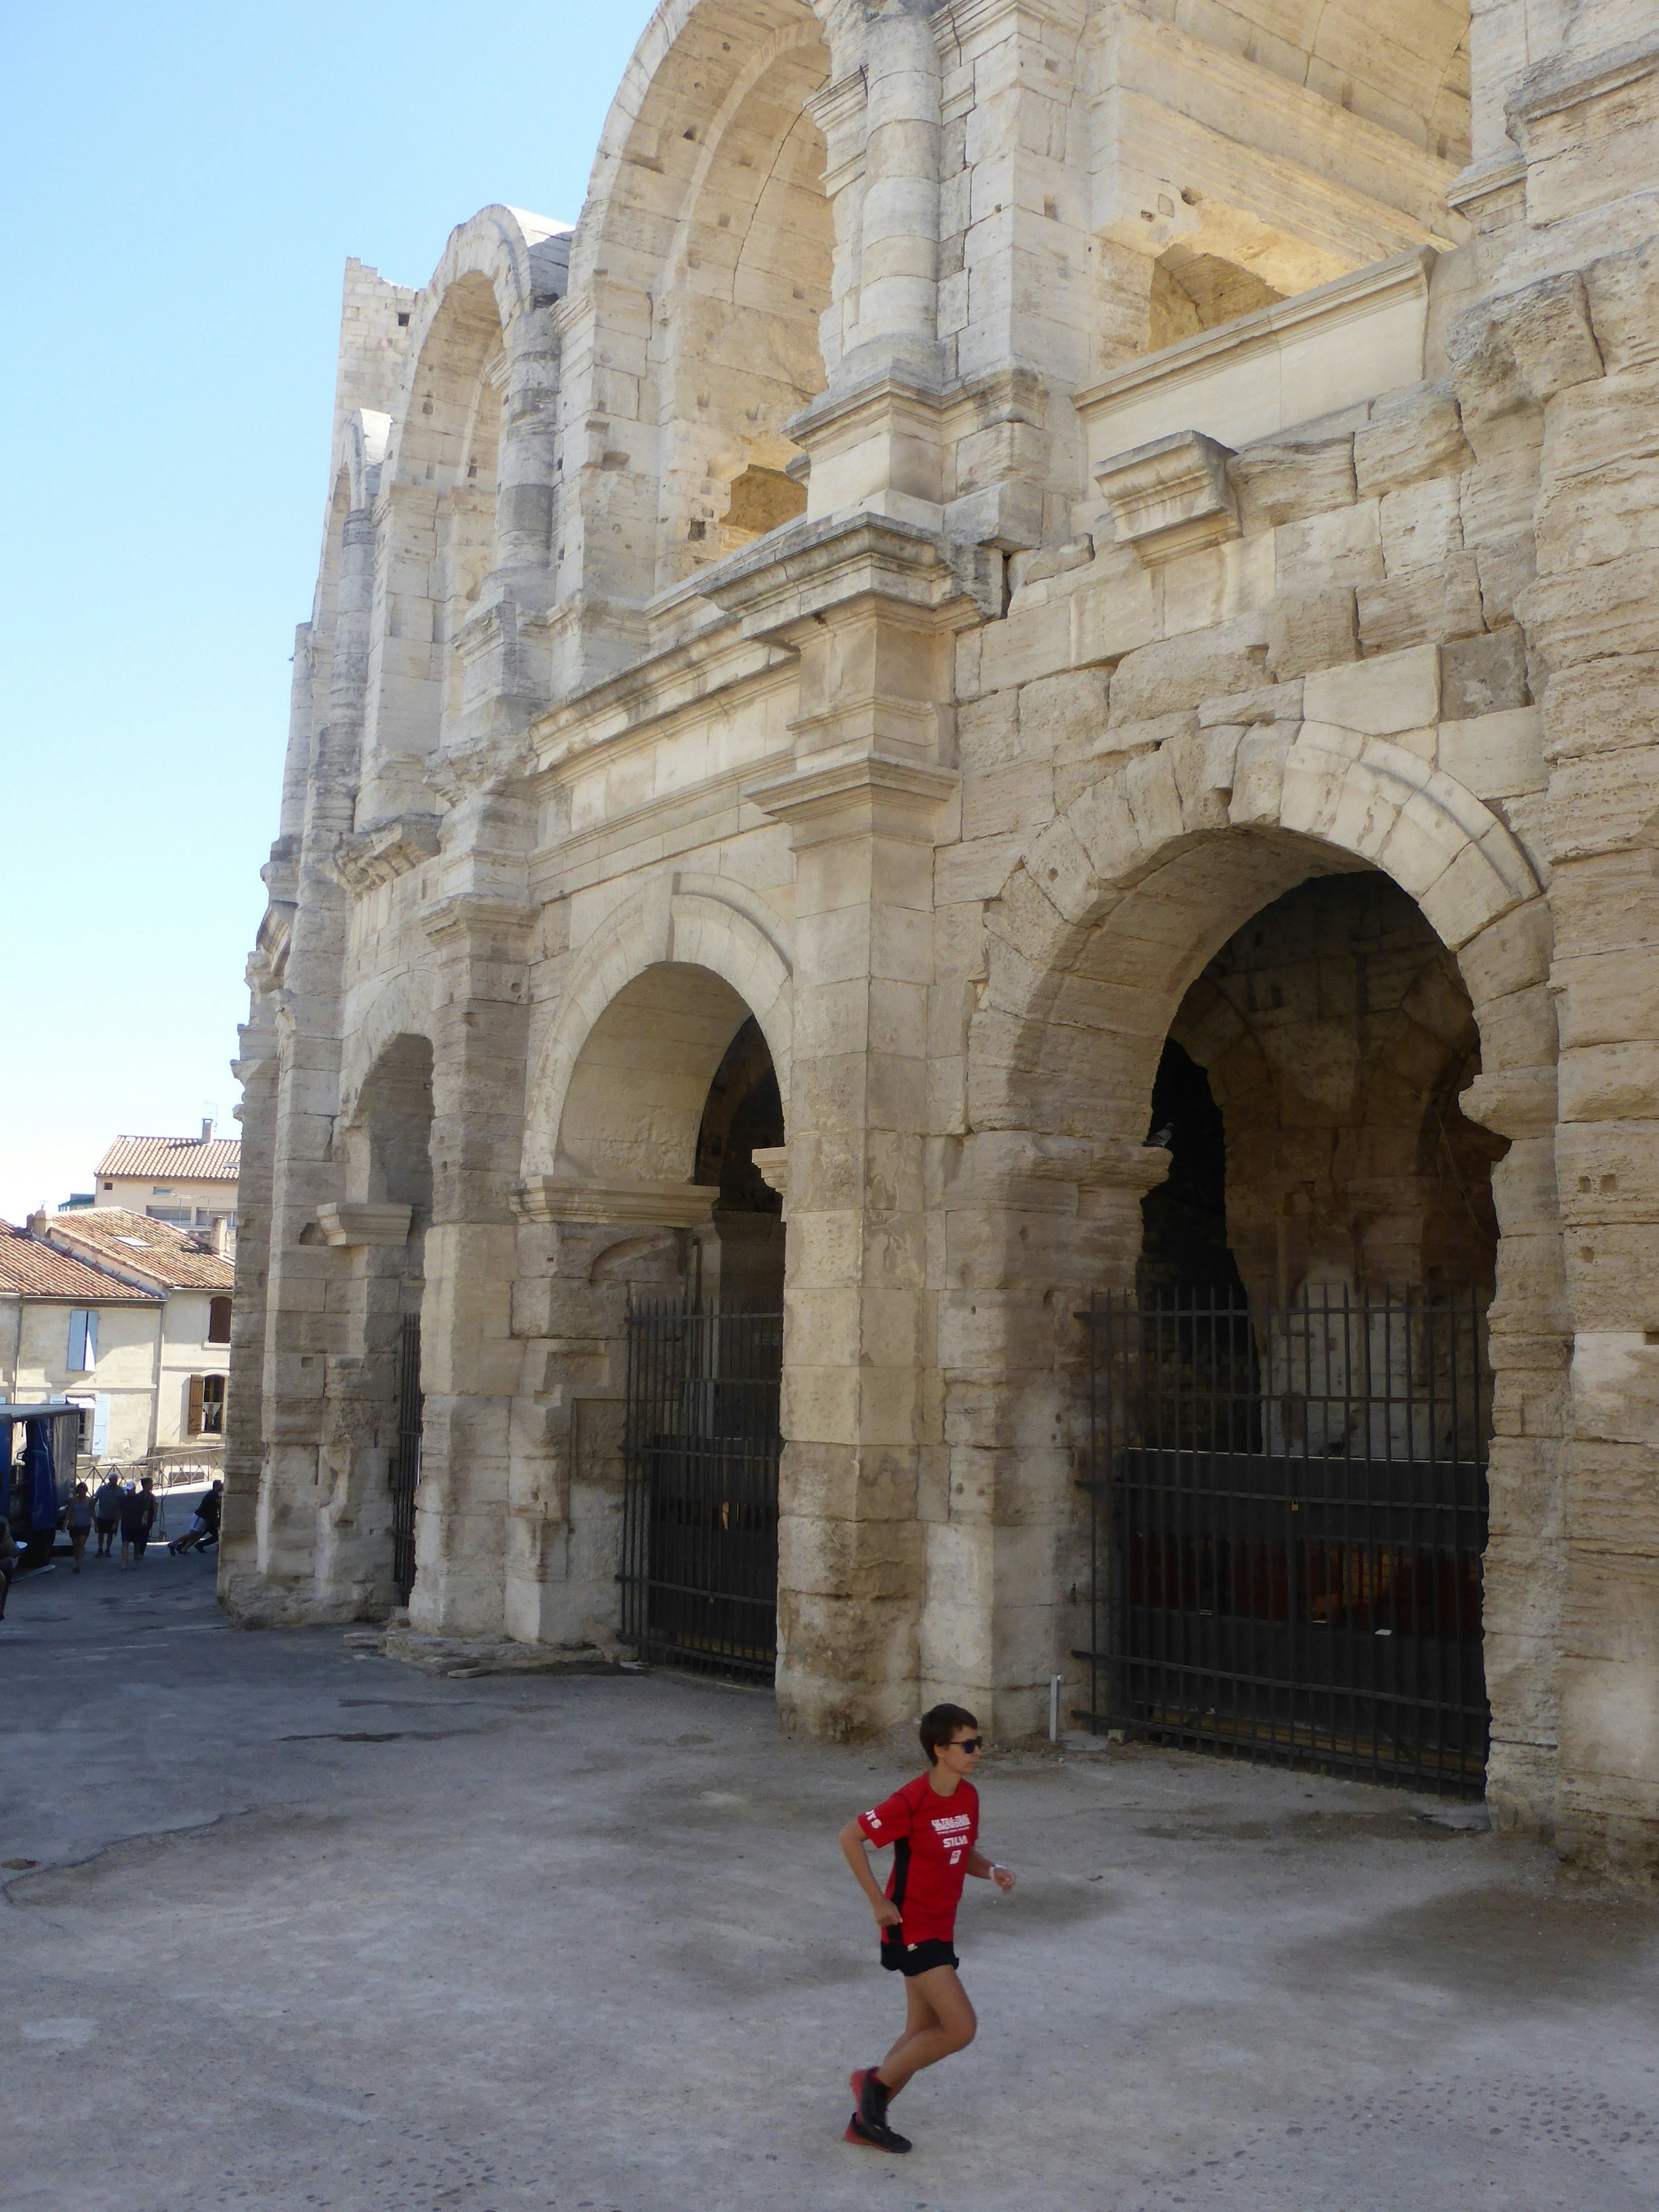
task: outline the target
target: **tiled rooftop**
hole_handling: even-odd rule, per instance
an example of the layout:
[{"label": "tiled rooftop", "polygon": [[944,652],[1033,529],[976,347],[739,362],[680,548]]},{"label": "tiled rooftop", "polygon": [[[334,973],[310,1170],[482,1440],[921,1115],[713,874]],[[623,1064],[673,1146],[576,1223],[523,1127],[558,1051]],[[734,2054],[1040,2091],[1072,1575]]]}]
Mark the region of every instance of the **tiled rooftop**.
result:
[{"label": "tiled rooftop", "polygon": [[166,1288],[192,1288],[228,1291],[234,1287],[234,1272],[230,1261],[203,1249],[188,1231],[123,1208],[75,1209],[47,1217],[47,1234],[56,1240],[70,1244],[91,1261],[142,1274]]},{"label": "tiled rooftop", "polygon": [[240,1174],[240,1139],[122,1135],[117,1139],[97,1165],[98,1177],[130,1176],[176,1179],[209,1179],[234,1184]]},{"label": "tiled rooftop", "polygon": [[126,1303],[149,1304],[160,1294],[132,1285],[95,1267],[56,1249],[21,1227],[0,1220],[0,1291],[32,1298],[58,1299],[82,1305]]}]

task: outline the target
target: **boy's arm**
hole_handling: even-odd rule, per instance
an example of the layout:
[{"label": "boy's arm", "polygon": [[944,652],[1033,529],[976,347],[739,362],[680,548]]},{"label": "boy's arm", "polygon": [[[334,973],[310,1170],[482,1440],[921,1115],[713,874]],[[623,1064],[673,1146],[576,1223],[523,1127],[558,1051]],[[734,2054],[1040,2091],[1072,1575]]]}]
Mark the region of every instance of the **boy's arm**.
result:
[{"label": "boy's arm", "polygon": [[902,1917],[898,1908],[883,1895],[870,1865],[866,1839],[856,1815],[845,1825],[839,1836],[841,1846],[851,1870],[871,1905],[878,1927],[898,1926]]},{"label": "boy's arm", "polygon": [[976,1878],[994,1880],[999,1890],[1006,1894],[1015,1887],[1016,1878],[1012,1870],[992,1861],[975,1847],[968,1856],[967,1873]]}]

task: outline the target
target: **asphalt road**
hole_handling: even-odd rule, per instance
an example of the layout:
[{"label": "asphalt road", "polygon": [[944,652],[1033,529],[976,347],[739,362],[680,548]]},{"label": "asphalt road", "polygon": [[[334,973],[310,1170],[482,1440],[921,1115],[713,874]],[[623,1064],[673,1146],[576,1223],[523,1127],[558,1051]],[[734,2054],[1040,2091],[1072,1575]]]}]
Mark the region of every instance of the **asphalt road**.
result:
[{"label": "asphalt road", "polygon": [[1010,1900],[970,1883],[957,1936],[982,2030],[974,2048],[914,2084],[894,2111],[917,2148],[891,2160],[843,2144],[848,2067],[879,2055],[901,2007],[835,1843],[841,1822],[921,1763],[782,1739],[765,1695],[661,1675],[431,1680],[351,1649],[339,1632],[235,1633],[213,1608],[211,1563],[155,1550],[137,1575],[100,1563],[21,1580],[0,1634],[0,2044],[5,2087],[0,2198],[9,2212],[210,2212],[210,2208],[595,2212],[1650,2212],[1659,2198],[1659,1917],[1650,1901],[1565,1882],[1540,1851],[1436,1826],[1404,1795],[1145,1750],[993,1756],[981,1779],[988,1846],[1022,1875]]}]

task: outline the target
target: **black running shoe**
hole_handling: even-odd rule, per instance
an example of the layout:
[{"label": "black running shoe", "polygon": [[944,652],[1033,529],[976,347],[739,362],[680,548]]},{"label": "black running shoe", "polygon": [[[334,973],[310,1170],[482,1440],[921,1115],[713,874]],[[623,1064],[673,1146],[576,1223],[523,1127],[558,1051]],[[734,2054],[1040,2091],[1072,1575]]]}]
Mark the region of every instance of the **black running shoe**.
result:
[{"label": "black running shoe", "polygon": [[850,2117],[843,2138],[852,2143],[892,2154],[908,2153],[912,2147],[911,2142],[883,2123],[865,2122],[855,2113]]},{"label": "black running shoe", "polygon": [[854,2096],[860,2118],[870,2124],[885,2124],[890,2092],[879,2080],[877,2068],[856,2069],[850,2078],[849,2085]]}]

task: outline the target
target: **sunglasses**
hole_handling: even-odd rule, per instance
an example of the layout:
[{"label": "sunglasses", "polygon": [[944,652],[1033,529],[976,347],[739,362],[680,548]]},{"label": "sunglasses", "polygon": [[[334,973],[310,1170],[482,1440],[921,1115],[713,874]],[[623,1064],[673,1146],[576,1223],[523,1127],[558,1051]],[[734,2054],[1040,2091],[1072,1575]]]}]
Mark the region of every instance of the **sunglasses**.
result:
[{"label": "sunglasses", "polygon": [[978,1754],[983,1748],[983,1739],[979,1735],[961,1739],[948,1747],[965,1753]]}]

